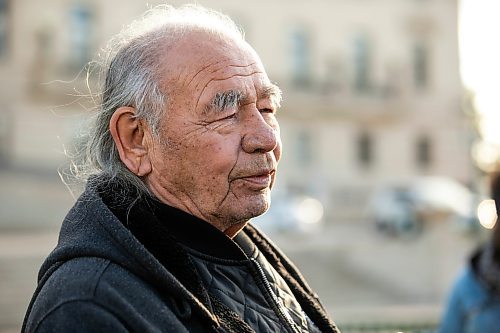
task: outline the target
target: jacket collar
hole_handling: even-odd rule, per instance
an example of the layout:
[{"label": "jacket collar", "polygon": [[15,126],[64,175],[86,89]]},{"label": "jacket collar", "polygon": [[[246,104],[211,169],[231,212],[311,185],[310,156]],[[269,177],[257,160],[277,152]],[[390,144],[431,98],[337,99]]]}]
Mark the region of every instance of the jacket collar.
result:
[{"label": "jacket collar", "polygon": [[[209,223],[186,212],[161,202],[157,199],[147,195],[140,196],[139,199],[131,197],[135,193],[116,184],[98,189],[99,195],[107,206],[113,213],[136,237],[140,234],[144,234],[145,229],[156,229],[161,228],[163,232],[168,233],[172,240],[203,254],[221,259],[232,260],[243,260],[248,259],[237,243]],[[150,239],[137,237],[148,248]]]},{"label": "jacket collar", "polygon": [[481,281],[495,294],[500,294],[500,267],[499,263],[495,258],[495,249],[493,244],[491,241],[481,248],[473,255],[471,259],[471,263],[472,269],[479,279]]}]

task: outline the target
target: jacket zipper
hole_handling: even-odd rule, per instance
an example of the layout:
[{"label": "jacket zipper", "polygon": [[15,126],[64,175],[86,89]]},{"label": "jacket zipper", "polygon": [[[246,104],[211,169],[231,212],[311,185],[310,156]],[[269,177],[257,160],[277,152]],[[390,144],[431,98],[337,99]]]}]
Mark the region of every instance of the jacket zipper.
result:
[{"label": "jacket zipper", "polygon": [[293,333],[301,333],[302,331],[298,326],[293,320],[290,314],[280,298],[274,293],[261,265],[257,261],[255,258],[250,258],[256,267],[259,274],[264,284],[264,286],[268,293],[271,297],[275,304],[279,315],[283,321],[287,324]]}]

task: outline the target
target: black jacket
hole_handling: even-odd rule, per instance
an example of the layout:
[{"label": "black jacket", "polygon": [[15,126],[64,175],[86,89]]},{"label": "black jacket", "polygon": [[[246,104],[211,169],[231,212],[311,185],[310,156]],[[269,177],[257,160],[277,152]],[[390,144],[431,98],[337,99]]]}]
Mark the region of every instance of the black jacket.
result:
[{"label": "black jacket", "polygon": [[338,332],[316,297],[293,265],[265,236],[249,225],[232,240],[209,224],[186,213],[158,202],[150,198],[140,200],[131,205],[115,202],[113,191],[108,188],[101,191],[89,187],[79,199],[62,224],[58,245],[41,266],[38,286],[28,309],[23,326],[23,332],[253,332]]}]

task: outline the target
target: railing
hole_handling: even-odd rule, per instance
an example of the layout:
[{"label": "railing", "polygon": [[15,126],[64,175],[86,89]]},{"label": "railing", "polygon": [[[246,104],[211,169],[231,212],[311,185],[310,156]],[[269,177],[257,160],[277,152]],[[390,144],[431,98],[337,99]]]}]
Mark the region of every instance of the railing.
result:
[{"label": "railing", "polygon": [[438,326],[436,323],[429,323],[407,324],[397,324],[393,323],[387,324],[382,323],[378,324],[354,324],[338,325],[342,333],[436,333]]}]

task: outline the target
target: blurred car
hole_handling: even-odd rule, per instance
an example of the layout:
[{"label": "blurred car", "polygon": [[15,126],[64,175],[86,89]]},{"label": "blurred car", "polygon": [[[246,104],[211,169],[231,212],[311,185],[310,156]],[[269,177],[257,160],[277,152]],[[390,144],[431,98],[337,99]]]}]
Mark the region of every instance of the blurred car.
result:
[{"label": "blurred car", "polygon": [[280,195],[272,198],[272,203],[270,209],[264,214],[251,220],[255,225],[267,233],[286,232],[308,232],[316,229],[322,223],[324,210],[323,205],[318,199],[305,195]]},{"label": "blurred car", "polygon": [[464,230],[469,230],[478,226],[478,221],[476,215],[476,209],[480,201],[480,197],[458,182],[452,179],[443,177],[425,177],[419,178],[407,185],[399,186],[388,186],[374,192],[370,201],[369,208],[370,214],[373,218],[378,230],[396,235],[416,233],[421,232],[424,221],[445,217],[451,218],[458,227]]},{"label": "blurred car", "polygon": [[416,233],[421,231],[422,223],[417,212],[417,207],[413,192],[409,188],[399,187],[388,187],[378,191],[371,202],[371,209],[376,226],[379,231],[394,235]]}]

